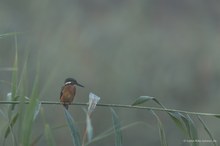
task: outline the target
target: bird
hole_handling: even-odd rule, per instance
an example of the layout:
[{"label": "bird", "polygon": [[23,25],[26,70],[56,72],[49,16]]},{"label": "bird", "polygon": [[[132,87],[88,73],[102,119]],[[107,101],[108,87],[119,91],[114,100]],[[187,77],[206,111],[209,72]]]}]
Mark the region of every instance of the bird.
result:
[{"label": "bird", "polygon": [[68,111],[68,105],[72,103],[74,99],[76,92],[76,86],[84,87],[84,86],[78,83],[75,79],[71,78],[66,78],[64,82],[64,84],[61,89],[60,96],[60,103],[61,101],[63,105]]}]

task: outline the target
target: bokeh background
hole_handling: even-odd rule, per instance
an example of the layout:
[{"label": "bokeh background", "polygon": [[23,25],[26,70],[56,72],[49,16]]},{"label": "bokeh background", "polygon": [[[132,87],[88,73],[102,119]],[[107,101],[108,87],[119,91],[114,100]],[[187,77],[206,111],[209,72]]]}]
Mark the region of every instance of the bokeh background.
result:
[{"label": "bokeh background", "polygon": [[[130,104],[138,97],[142,95],[154,96],[168,108],[180,109],[191,111],[219,113],[220,93],[220,67],[219,62],[220,48],[220,1],[193,1],[187,0],[183,1],[169,0],[64,0],[21,0],[17,1],[9,0],[0,0],[0,34],[12,32],[23,32],[17,36],[18,48],[19,71],[21,72],[23,64],[28,58],[27,95],[30,91],[39,67],[41,100],[59,101],[59,93],[65,77],[73,77],[86,87],[77,89],[77,102],[88,102],[88,95],[91,91],[101,97],[100,103]],[[141,124],[123,130],[124,145],[131,146],[160,145],[158,130],[156,121],[149,111],[126,109],[115,109],[119,116],[123,125],[139,121],[147,123]],[[11,72],[3,69],[13,65],[15,50],[14,36],[0,37],[0,81],[0,99],[4,100],[11,87],[3,81],[11,81]],[[112,127],[111,111],[107,108],[98,107],[92,118],[94,129],[94,136]],[[159,112],[160,117],[165,127],[168,143],[172,145],[189,145],[189,143],[183,143],[184,136],[165,113]],[[43,105],[48,123],[53,127],[61,125],[66,123],[62,107],[58,105]],[[70,133],[66,127],[58,130],[54,130],[53,135],[57,145],[72,145]],[[203,117],[218,142],[220,141],[219,118]],[[85,114],[80,106],[71,106],[70,111],[79,125],[79,127],[83,127],[85,122]],[[44,131],[40,117],[34,124],[33,137]],[[104,145],[109,146],[114,145],[114,135],[91,145]],[[199,131],[200,139],[208,139],[201,124],[197,124]],[[152,102],[148,102],[146,106],[157,106]],[[46,145],[43,139],[37,145]],[[201,143],[202,146],[208,143]]]}]

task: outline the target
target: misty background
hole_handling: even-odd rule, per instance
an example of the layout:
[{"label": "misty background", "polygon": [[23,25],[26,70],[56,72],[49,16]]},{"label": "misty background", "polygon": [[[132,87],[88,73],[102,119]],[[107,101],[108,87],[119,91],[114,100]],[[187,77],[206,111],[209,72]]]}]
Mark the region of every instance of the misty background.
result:
[{"label": "misty background", "polygon": [[[22,32],[17,35],[18,49],[19,73],[21,73],[25,60],[28,59],[27,70],[28,70],[26,87],[27,97],[30,94],[36,73],[39,74],[40,100],[59,101],[60,90],[66,77],[73,77],[86,88],[77,88],[75,102],[88,102],[88,96],[91,91],[102,98],[99,103],[132,104],[135,99],[143,94],[155,97],[168,108],[178,109],[190,111],[219,113],[220,93],[220,67],[219,62],[220,48],[220,1],[182,1],[170,0],[166,1],[160,0],[80,0],[21,0],[17,1],[9,0],[0,0],[0,34],[15,32]],[[116,108],[122,125],[142,121],[146,123],[131,127],[123,131],[124,146],[160,145],[158,129],[155,119],[149,111]],[[15,53],[15,42],[13,36],[0,37],[0,68],[13,67]],[[112,126],[111,111],[107,108],[98,107],[91,118],[94,130],[94,137]],[[158,112],[163,123],[167,134],[167,140],[170,145],[189,145],[189,143],[183,143],[184,136],[165,112]],[[62,106],[56,105],[43,105],[48,122],[52,128],[66,123]],[[12,87],[2,81],[11,82],[11,71],[0,70],[0,100],[5,100]],[[71,145],[72,141],[68,127],[52,131],[57,145]],[[85,114],[80,106],[70,106],[69,111],[82,129],[85,123]],[[220,141],[219,119],[203,117],[218,142]],[[42,119],[38,118],[34,124],[33,137],[37,136],[43,129]],[[114,145],[114,135],[90,145],[102,145],[109,146]],[[199,131],[200,139],[208,139],[201,124],[197,124]],[[145,106],[157,106],[152,101]],[[37,145],[46,145],[43,139]],[[208,143],[201,143],[202,146]]]}]

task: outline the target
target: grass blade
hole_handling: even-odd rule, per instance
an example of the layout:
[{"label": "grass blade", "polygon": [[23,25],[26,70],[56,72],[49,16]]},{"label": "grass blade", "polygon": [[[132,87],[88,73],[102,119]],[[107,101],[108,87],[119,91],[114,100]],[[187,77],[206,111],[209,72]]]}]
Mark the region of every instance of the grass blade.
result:
[{"label": "grass blade", "polygon": [[198,117],[199,121],[201,122],[205,130],[209,136],[212,141],[214,146],[217,146],[216,140],[214,138],[208,127],[206,125],[202,118],[199,116]]},{"label": "grass blade", "polygon": [[[44,133],[40,133],[31,143],[30,145],[33,146],[37,145],[37,144],[41,139],[44,135]],[[59,126],[58,126],[50,128],[51,129],[53,130],[51,131],[56,130],[63,128],[68,126],[64,125],[61,125]]]},{"label": "grass blade", "polygon": [[114,133],[114,128],[110,128],[100,134],[94,138],[89,142],[86,144],[84,145],[86,146],[90,144],[103,139],[109,136]]},{"label": "grass blade", "polygon": [[215,116],[216,118],[220,118],[220,116],[216,115]]},{"label": "grass blade", "polygon": [[163,125],[160,119],[156,113],[152,110],[150,110],[154,116],[157,120],[158,124],[159,132],[161,144],[163,146],[168,146],[166,139],[165,131],[163,127]]},{"label": "grass blade", "polygon": [[[97,141],[99,141],[113,134],[114,132],[114,127],[113,127],[111,128],[110,128],[100,134],[92,139],[92,141],[91,141],[84,146],[86,146]],[[143,124],[146,125],[146,123],[144,122],[136,122],[129,124],[122,127],[121,126],[121,130],[125,130],[129,128],[139,124]]]},{"label": "grass blade", "polygon": [[9,72],[13,71],[17,71],[17,68],[10,67],[6,67],[4,68],[0,68],[0,71],[9,71]]},{"label": "grass blade", "polygon": [[[18,78],[17,80],[18,74],[18,70],[14,70],[12,73],[12,88],[11,86],[12,90],[12,101],[16,101],[18,97],[17,95],[16,97],[17,89],[17,84],[18,80],[17,82]],[[15,43],[15,56],[14,61],[13,68],[18,68],[18,54],[17,41],[17,37],[15,33],[14,37]],[[11,106],[11,110],[14,110],[15,104],[14,104],[12,105]]]},{"label": "grass blade", "polygon": [[21,34],[23,32],[9,32],[11,33],[0,34],[0,38],[11,36],[18,35],[16,34]]},{"label": "grass blade", "polygon": [[[198,139],[198,137],[197,130],[193,121],[188,114],[186,118],[183,114],[176,112],[175,114],[171,112],[167,112],[168,114],[177,126],[178,127],[188,136],[192,139],[194,140]],[[159,105],[163,108],[166,109],[166,107],[155,98],[153,100]],[[198,144],[195,142],[191,144],[196,145]]]},{"label": "grass blade", "polygon": [[[25,123],[27,123],[27,125],[29,128],[24,131],[26,135],[27,134],[28,136],[32,135],[31,134],[32,129],[32,125],[37,116],[38,115],[41,108],[41,101],[40,103],[39,99],[35,99],[37,98],[33,99],[33,102],[31,99],[30,104],[33,107],[29,107],[29,105],[27,108],[28,112],[27,110],[24,116],[25,120],[22,122]],[[30,140],[30,136],[29,139],[28,141],[28,139],[23,137],[23,143],[24,141],[26,145],[28,143],[29,145]],[[23,127],[22,125],[23,129],[25,125],[23,123]]]},{"label": "grass blade", "polygon": [[54,139],[52,135],[51,129],[49,125],[50,124],[45,124],[45,137],[47,141],[48,146],[55,146],[56,145]]},{"label": "grass blade", "polygon": [[[180,113],[176,112],[167,112],[168,114],[177,126],[178,127],[184,132],[184,134],[188,135],[189,137],[193,139],[194,138],[198,137],[197,134],[197,133],[196,129],[192,120],[189,116],[187,117],[186,117]],[[160,106],[165,109],[167,108],[155,98],[153,97],[146,96],[142,96],[140,97],[136,100],[134,104],[137,104],[145,102],[149,100],[152,100]]]},{"label": "grass blade", "polygon": [[135,106],[146,102],[150,100],[154,99],[154,97],[146,96],[141,96],[137,98],[132,105],[133,106]]},{"label": "grass blade", "polygon": [[176,112],[168,112],[169,115],[176,125],[178,128],[179,126],[179,129],[183,131],[186,136],[188,134],[187,131],[186,127],[181,117],[182,115],[180,113]]},{"label": "grass blade", "polygon": [[37,144],[43,136],[42,132],[41,134],[34,139],[31,143],[30,145],[33,146],[37,145]]},{"label": "grass blade", "polygon": [[41,103],[38,98],[37,100],[36,98],[37,102],[36,100],[36,105],[34,115],[34,121],[36,119],[37,115],[38,115],[41,108]]},{"label": "grass blade", "polygon": [[182,119],[187,129],[187,131],[188,135],[191,140],[195,140],[194,141],[192,144],[194,146],[198,146],[198,143],[196,141],[198,139],[198,135],[197,130],[193,121],[189,115],[187,114],[186,116],[182,115],[181,116]]},{"label": "grass blade", "polygon": [[39,78],[38,73],[39,69],[38,68],[36,75],[32,91],[30,98],[30,103],[28,105],[26,110],[25,110],[23,123],[22,124],[22,138],[21,138],[23,146],[29,146],[30,144],[31,137],[32,127],[36,113],[38,113],[39,102],[39,101],[38,97],[39,99],[38,84]]},{"label": "grass blade", "polygon": [[24,120],[22,126],[22,142],[23,146],[29,146],[31,134],[33,122],[34,120],[34,116],[37,105],[38,106],[37,102],[38,104],[38,100],[36,98],[32,98],[30,101],[30,102],[27,108],[24,116]]},{"label": "grass blade", "polygon": [[115,146],[122,146],[122,136],[121,127],[120,123],[119,118],[114,109],[112,107],[111,109],[112,114],[112,118],[115,134]]},{"label": "grass blade", "polygon": [[75,123],[72,117],[66,109],[64,108],[66,119],[71,132],[71,134],[74,146],[81,146],[81,144],[80,135]]},{"label": "grass blade", "polygon": [[190,129],[191,137],[195,139],[198,139],[198,135],[197,130],[195,126],[194,122],[188,114],[187,113],[187,118],[189,122]]},{"label": "grass blade", "polygon": [[12,119],[6,130],[4,137],[6,139],[10,133],[13,127],[16,122],[19,115],[19,113],[16,113],[12,118]]}]

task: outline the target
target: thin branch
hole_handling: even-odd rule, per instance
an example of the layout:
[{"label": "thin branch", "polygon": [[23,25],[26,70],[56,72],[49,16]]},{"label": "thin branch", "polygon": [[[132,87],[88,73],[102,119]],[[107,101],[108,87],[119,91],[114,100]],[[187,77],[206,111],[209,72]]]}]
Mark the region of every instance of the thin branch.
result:
[{"label": "thin branch", "polygon": [[[125,108],[142,109],[153,110],[158,111],[175,112],[183,113],[187,114],[196,115],[209,116],[213,116],[220,117],[220,114],[211,113],[195,112],[181,110],[171,109],[167,109],[156,107],[136,106],[121,104],[105,104],[99,103],[101,104],[97,104],[96,106],[103,107],[108,107]],[[0,101],[0,104],[19,104],[23,102],[17,101]],[[56,104],[58,105],[63,103],[56,101],[55,101],[41,101],[41,104]],[[88,106],[88,103],[75,102],[71,104],[70,105],[84,106]],[[24,101],[24,104],[29,104],[29,101]]]}]

